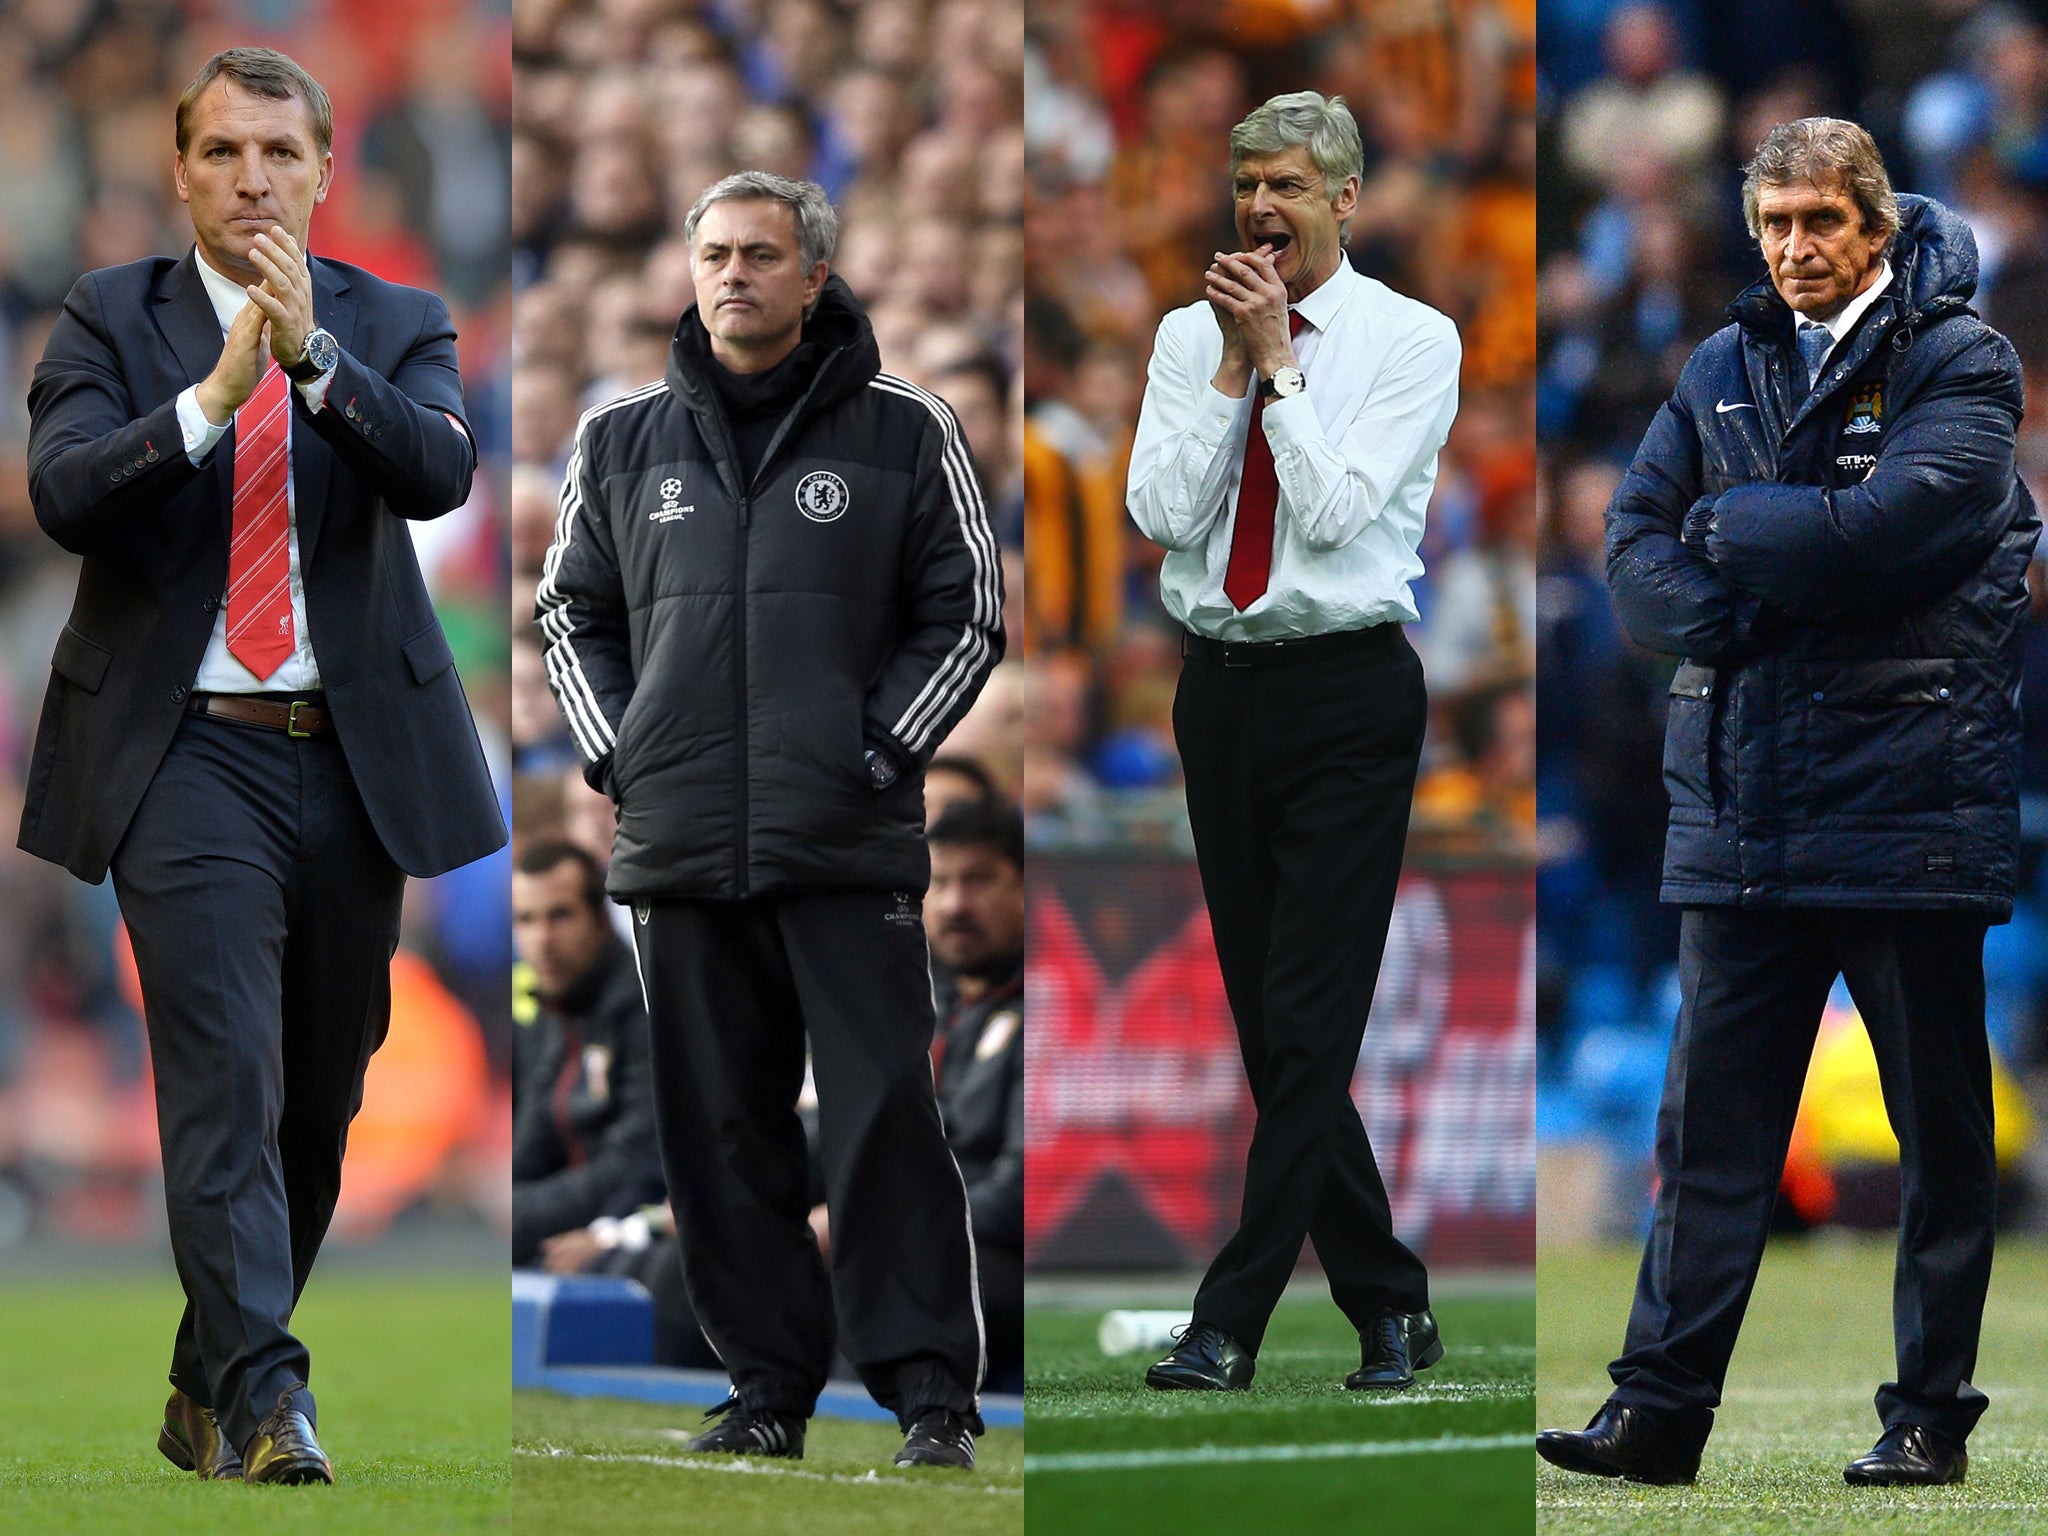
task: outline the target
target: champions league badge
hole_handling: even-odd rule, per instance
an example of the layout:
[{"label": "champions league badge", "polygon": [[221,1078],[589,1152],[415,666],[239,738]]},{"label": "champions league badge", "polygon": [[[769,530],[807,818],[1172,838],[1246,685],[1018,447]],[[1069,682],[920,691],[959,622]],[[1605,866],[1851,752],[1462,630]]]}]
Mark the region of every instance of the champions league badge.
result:
[{"label": "champions league badge", "polygon": [[820,523],[832,522],[841,517],[848,508],[850,497],[847,485],[840,477],[830,471],[814,471],[803,478],[796,487],[795,498],[798,509],[809,520]]},{"label": "champions league badge", "polygon": [[1845,435],[1875,434],[1882,430],[1883,397],[1882,385],[1872,384],[1857,389],[1851,398],[1848,420],[1843,429]]}]

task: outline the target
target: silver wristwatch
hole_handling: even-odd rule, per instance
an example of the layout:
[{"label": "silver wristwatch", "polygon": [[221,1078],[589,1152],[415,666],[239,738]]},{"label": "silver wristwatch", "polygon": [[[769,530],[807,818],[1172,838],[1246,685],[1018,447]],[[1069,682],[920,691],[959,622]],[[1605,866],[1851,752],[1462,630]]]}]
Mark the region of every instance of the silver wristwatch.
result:
[{"label": "silver wristwatch", "polygon": [[324,328],[316,328],[306,337],[300,360],[284,370],[288,377],[296,383],[309,384],[332,370],[338,363],[340,348],[332,334]]},{"label": "silver wristwatch", "polygon": [[1283,366],[1275,371],[1271,378],[1262,380],[1259,387],[1259,395],[1263,398],[1290,398],[1303,392],[1306,384],[1305,376],[1300,368],[1293,366]]}]

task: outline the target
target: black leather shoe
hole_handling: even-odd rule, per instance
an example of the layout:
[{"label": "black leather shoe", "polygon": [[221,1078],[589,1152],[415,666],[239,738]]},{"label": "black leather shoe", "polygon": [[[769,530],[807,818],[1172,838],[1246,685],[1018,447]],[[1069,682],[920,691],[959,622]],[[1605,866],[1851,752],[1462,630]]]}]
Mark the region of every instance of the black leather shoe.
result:
[{"label": "black leather shoe", "polygon": [[317,1441],[311,1424],[304,1412],[291,1407],[292,1395],[289,1391],[280,1398],[277,1409],[259,1425],[258,1430],[243,1449],[245,1482],[290,1485],[316,1483],[333,1484],[332,1465]]},{"label": "black leather shoe", "polygon": [[1360,1368],[1347,1376],[1344,1385],[1349,1389],[1380,1389],[1403,1390],[1414,1384],[1414,1372],[1432,1366],[1443,1358],[1444,1350],[1432,1314],[1426,1309],[1418,1313],[1381,1312],[1361,1337],[1362,1360]]},{"label": "black leather shoe", "polygon": [[1255,1360],[1235,1339],[1216,1326],[1196,1320],[1185,1327],[1173,1351],[1149,1368],[1144,1379],[1147,1386],[1158,1390],[1242,1390],[1248,1388],[1255,1373]]},{"label": "black leather shoe", "polygon": [[930,1409],[918,1415],[907,1434],[904,1446],[894,1457],[894,1464],[901,1466],[939,1466],[972,1470],[974,1463],[974,1440],[972,1427],[966,1417],[947,1409]]},{"label": "black leather shoe", "polygon": [[1537,1434],[1536,1450],[1547,1462],[1569,1471],[1663,1486],[1693,1483],[1697,1474],[1705,1433],[1694,1438],[1658,1422],[1637,1409],[1608,1402],[1602,1406],[1583,1431],[1547,1430]]},{"label": "black leather shoe", "polygon": [[241,1480],[244,1466],[238,1453],[222,1439],[213,1411],[202,1407],[188,1395],[175,1389],[166,1404],[158,1442],[160,1452],[181,1470],[194,1472],[205,1480]]},{"label": "black leather shoe", "polygon": [[806,1425],[803,1417],[782,1411],[745,1407],[735,1395],[706,1412],[706,1419],[721,1419],[718,1424],[688,1442],[685,1449],[691,1452],[767,1456],[798,1460],[803,1458]]},{"label": "black leather shoe", "polygon": [[1846,1483],[1858,1486],[1941,1485],[1964,1482],[1967,1468],[1967,1451],[1920,1424],[1904,1424],[1888,1428],[1871,1451],[1849,1463],[1843,1471]]}]

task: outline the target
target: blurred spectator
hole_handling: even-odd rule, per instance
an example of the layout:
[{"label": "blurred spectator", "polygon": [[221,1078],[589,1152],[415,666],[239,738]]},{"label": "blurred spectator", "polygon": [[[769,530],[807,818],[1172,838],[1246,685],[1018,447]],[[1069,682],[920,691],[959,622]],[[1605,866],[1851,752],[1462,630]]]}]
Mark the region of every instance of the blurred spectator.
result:
[{"label": "blurred spectator", "polygon": [[[336,173],[331,196],[312,218],[314,251],[443,293],[454,312],[468,411],[483,453],[469,506],[414,530],[424,571],[494,771],[505,782],[507,746],[505,611],[509,298],[505,154],[509,131],[508,27],[498,6],[377,6],[373,25],[341,25],[334,7],[256,5],[250,0],[191,6],[144,3],[0,6],[0,379],[0,738],[0,825],[18,820],[25,755],[76,576],[75,563],[40,532],[29,504],[25,470],[26,386],[60,304],[81,271],[189,250],[193,235],[171,182],[175,101],[199,63],[223,46],[258,41],[292,53],[325,84],[334,102]],[[118,931],[110,886],[83,888],[12,849],[11,835],[0,858],[7,941],[0,945],[0,1209],[0,1245],[29,1231],[136,1240],[157,1231],[155,1130],[140,1020],[113,982]],[[338,1236],[372,1236],[424,1192],[451,1185],[474,1214],[502,1220],[506,1177],[509,934],[503,895],[509,865],[502,857],[409,890],[395,986],[422,1001],[444,1072],[393,1077],[406,1046],[397,1033],[372,1064],[368,1102],[350,1149]],[[491,1113],[443,1113],[430,1096],[465,1073],[481,1028]],[[378,1095],[394,1115],[439,1115],[437,1134],[409,1139],[398,1163],[378,1127]],[[11,1176],[29,1191],[25,1203],[6,1199]]]},{"label": "blurred spectator", "polygon": [[544,842],[525,847],[513,873],[513,930],[519,957],[531,971],[535,1007],[521,1055],[524,1077],[515,1116],[512,1261],[528,1265],[556,1235],[587,1226],[595,1217],[625,1215],[662,1195],[662,1180],[653,1119],[653,1083],[645,1012],[632,955],[609,928],[601,865],[572,843]]},{"label": "blurred spectator", "polygon": [[[1032,845],[1188,845],[1170,717],[1180,646],[1157,595],[1161,551],[1138,535],[1124,507],[1128,455],[1155,330],[1165,310],[1195,300],[1214,251],[1235,247],[1227,145],[1230,128],[1263,98],[1308,86],[1349,96],[1365,136],[1366,174],[1348,251],[1354,267],[1453,316],[1464,343],[1462,424],[1443,453],[1425,555],[1433,575],[1416,589],[1423,619],[1413,633],[1440,697],[1484,696],[1487,719],[1502,683],[1527,689],[1533,672],[1533,478],[1528,445],[1535,395],[1536,104],[1533,6],[1513,0],[1421,7],[1355,3],[1323,10],[1250,3],[1179,12],[1148,0],[1053,0],[1032,6],[1026,46],[1026,374],[1023,689],[1030,732],[1023,798]],[[1418,837],[1454,836],[1462,847],[1526,848],[1530,833],[1481,809],[1485,796],[1461,792],[1418,821]],[[1434,725],[1425,762],[1469,787],[1481,770],[1466,748],[1491,732],[1454,730],[1445,714]]]}]

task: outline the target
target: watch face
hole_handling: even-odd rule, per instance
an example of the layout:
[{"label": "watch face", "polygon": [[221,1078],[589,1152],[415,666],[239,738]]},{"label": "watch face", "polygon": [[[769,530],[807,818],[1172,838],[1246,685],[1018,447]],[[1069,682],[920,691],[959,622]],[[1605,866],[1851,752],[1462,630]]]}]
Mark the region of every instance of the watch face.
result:
[{"label": "watch face", "polygon": [[1292,367],[1283,367],[1275,372],[1272,380],[1275,394],[1284,398],[1301,393],[1305,387],[1305,376],[1300,369]]},{"label": "watch face", "polygon": [[338,344],[330,333],[323,329],[317,329],[307,339],[303,360],[311,363],[322,372],[332,369],[338,361],[339,350]]}]

